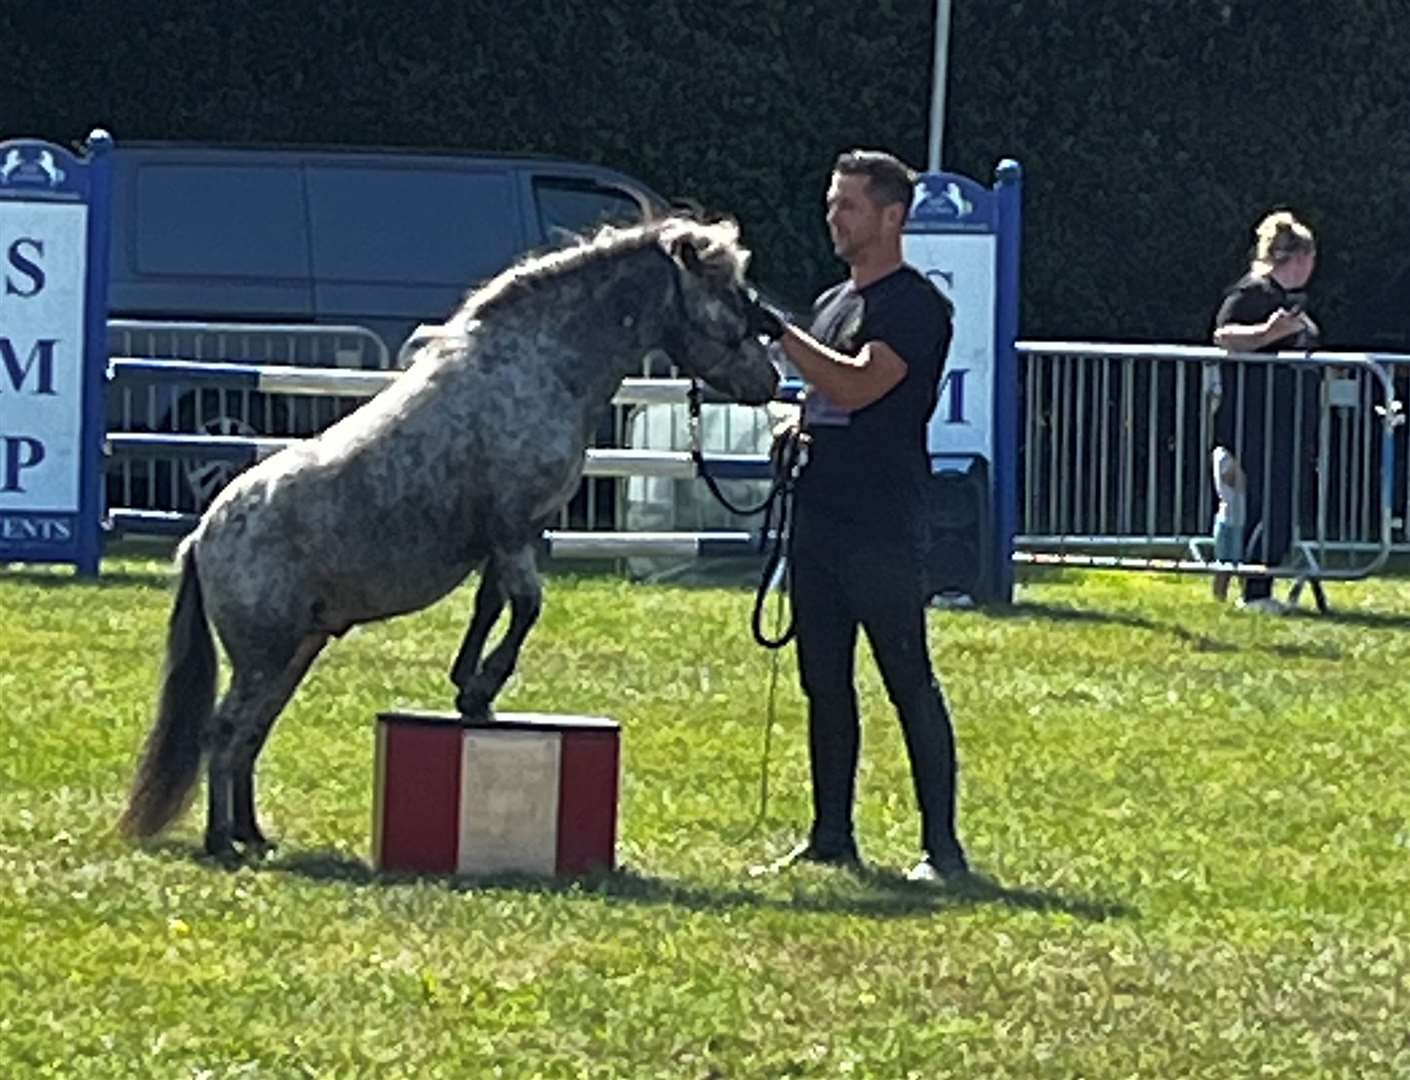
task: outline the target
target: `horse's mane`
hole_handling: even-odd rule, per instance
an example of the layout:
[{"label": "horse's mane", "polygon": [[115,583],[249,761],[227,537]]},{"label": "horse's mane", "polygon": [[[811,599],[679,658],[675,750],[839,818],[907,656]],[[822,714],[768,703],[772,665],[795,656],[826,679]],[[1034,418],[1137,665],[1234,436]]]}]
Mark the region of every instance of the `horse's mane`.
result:
[{"label": "horse's mane", "polygon": [[682,216],[671,216],[640,225],[625,227],[606,225],[568,247],[526,256],[469,294],[452,320],[457,323],[479,319],[538,294],[567,276],[656,246],[664,254],[684,243],[693,247],[708,275],[731,281],[742,279],[750,252],[739,244],[738,226],[730,219],[709,223]]}]

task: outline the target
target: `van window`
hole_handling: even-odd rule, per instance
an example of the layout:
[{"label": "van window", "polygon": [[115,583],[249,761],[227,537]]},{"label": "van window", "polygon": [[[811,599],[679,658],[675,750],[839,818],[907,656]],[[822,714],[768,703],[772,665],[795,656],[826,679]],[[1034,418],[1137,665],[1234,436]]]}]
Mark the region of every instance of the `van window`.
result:
[{"label": "van window", "polygon": [[142,164],[137,171],[135,196],[142,227],[137,231],[134,254],[137,271],[144,274],[272,279],[305,279],[308,275],[308,243],[304,224],[302,182],[296,167],[222,164]]},{"label": "van window", "polygon": [[394,282],[398,285],[440,285],[461,288],[500,271],[522,250],[511,177],[507,171],[482,171],[421,165],[411,168],[311,164],[308,168],[308,187],[313,235],[314,276],[319,282],[366,283]]},{"label": "van window", "polygon": [[627,225],[640,223],[643,217],[642,209],[636,198],[624,190],[604,186],[589,180],[535,179],[533,188],[538,218],[543,235],[552,243],[559,243],[578,235],[591,232],[603,224]]}]

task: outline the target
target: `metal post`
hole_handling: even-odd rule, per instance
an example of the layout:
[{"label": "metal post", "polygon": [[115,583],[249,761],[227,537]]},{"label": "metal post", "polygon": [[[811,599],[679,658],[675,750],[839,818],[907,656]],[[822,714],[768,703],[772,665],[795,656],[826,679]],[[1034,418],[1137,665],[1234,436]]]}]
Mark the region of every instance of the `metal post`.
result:
[{"label": "metal post", "polygon": [[951,0],[936,0],[932,99],[930,117],[928,172],[941,172],[941,158],[945,113],[945,100],[947,76]]},{"label": "metal post", "polygon": [[1018,451],[1018,398],[1016,341],[1018,336],[1022,171],[1018,163],[1006,158],[996,167],[994,189],[998,196],[998,253],[995,321],[993,447],[993,520],[996,536],[994,578],[994,597],[1001,603],[1013,602],[1013,549],[1017,523],[1018,497],[1017,455]]}]

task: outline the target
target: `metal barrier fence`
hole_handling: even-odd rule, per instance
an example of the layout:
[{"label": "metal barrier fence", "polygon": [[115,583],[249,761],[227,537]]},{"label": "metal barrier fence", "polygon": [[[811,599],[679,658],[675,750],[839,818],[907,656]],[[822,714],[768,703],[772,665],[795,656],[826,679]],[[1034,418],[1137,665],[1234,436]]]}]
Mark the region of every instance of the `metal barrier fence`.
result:
[{"label": "metal barrier fence", "polygon": [[[360,326],[148,321],[115,319],[108,321],[108,349],[110,357],[182,360],[205,364],[258,364],[373,372],[390,370],[392,360],[384,340]],[[197,385],[154,379],[108,387],[106,422],[108,430],[280,438],[305,436],[322,429],[363,403],[361,392],[300,398],[278,397],[251,388],[224,386],[207,381]],[[227,462],[172,457],[116,462],[106,475],[107,505],[193,513],[202,509],[235,472]]]},{"label": "metal barrier fence", "polygon": [[[312,435],[347,414],[380,389],[412,357],[412,340],[393,359],[382,339],[364,327],[161,321],[113,319],[108,322],[110,369],[106,427],[111,432],[281,440]],[[178,454],[123,457],[111,461],[106,480],[107,506],[179,515],[199,513],[243,465],[231,457],[202,458],[188,451]],[[683,449],[681,382],[660,376],[670,369],[660,354],[647,354],[631,397],[620,397],[592,439],[594,448]],[[621,475],[589,474],[559,516],[559,529],[624,530],[636,524],[631,508],[638,488]],[[732,417],[711,423],[707,436],[729,448],[739,442]],[[738,528],[738,523],[696,514],[701,526]],[[185,366],[141,370],[148,360],[184,362]],[[261,367],[265,383],[238,376]],[[417,332],[422,337],[446,328],[428,325]],[[668,411],[673,419],[664,429],[658,415]],[[342,373],[334,393],[332,372]]]},{"label": "metal barrier fence", "polygon": [[[1213,443],[1211,397],[1217,384],[1239,401],[1236,457],[1248,452],[1245,429],[1280,427],[1286,444],[1290,426],[1292,549],[1276,573],[1329,578],[1366,576],[1382,565],[1393,548],[1408,542],[1405,519],[1410,490],[1396,381],[1410,372],[1410,357],[1359,353],[1229,354],[1213,347],[1019,342],[1021,500],[1015,561],[1199,572],[1268,570],[1251,552],[1237,565],[1214,562],[1210,538],[1216,506],[1210,456]],[[1261,365],[1265,372],[1287,371],[1293,400],[1274,402],[1274,378],[1261,378],[1263,401],[1245,401],[1251,373]],[[1267,521],[1275,485],[1262,478],[1263,505],[1248,508],[1255,520]]]},{"label": "metal barrier fence", "polygon": [[[1020,342],[1020,509],[1015,561],[1203,572],[1231,567],[1213,561],[1209,540],[1215,505],[1208,450],[1212,442],[1209,396],[1211,370],[1228,371],[1229,392],[1242,397],[1247,373],[1258,365],[1280,365],[1303,372],[1289,416],[1274,416],[1270,390],[1263,418],[1293,427],[1293,557],[1276,572],[1352,578],[1375,571],[1393,549],[1410,550],[1410,472],[1395,386],[1410,381],[1410,356],[1347,353],[1229,354],[1209,347]],[[238,468],[291,438],[309,435],[360,403],[394,377],[383,342],[361,328],[112,322],[111,364],[109,505],[148,522],[194,515]],[[738,523],[655,519],[627,521],[629,490],[680,488],[695,474],[684,454],[683,379],[628,379],[591,453],[582,488],[560,517],[559,532],[722,526],[738,538]],[[757,440],[762,413],[739,429],[743,441]],[[1267,567],[1248,559],[1234,569],[1252,572]],[[725,423],[722,436],[731,450],[739,440]],[[659,424],[643,423],[654,406]]]},{"label": "metal barrier fence", "polygon": [[[107,371],[111,391],[130,394],[149,389],[176,395],[209,391],[281,398],[299,396],[367,399],[399,376],[397,371],[384,371],[113,357]],[[298,441],[301,436],[236,433],[109,430],[104,443],[112,471],[122,475],[146,461],[219,469],[230,475]],[[759,546],[749,532],[736,529],[701,530],[575,531],[563,527],[544,538],[549,555],[595,558],[756,555]],[[668,482],[694,480],[699,474],[696,460],[689,450],[591,447],[584,468],[584,489],[605,481],[617,486],[654,480]],[[617,414],[669,409],[668,426],[674,436],[675,411],[685,406],[690,380],[667,378],[626,379],[613,401]],[[146,507],[110,503],[107,526],[114,531],[179,534],[194,526],[201,507]],[[705,457],[712,476],[726,483],[768,481],[772,463],[766,453],[712,452]],[[786,382],[780,389],[780,400],[796,400],[800,387]],[[713,411],[722,405],[706,396]]]}]

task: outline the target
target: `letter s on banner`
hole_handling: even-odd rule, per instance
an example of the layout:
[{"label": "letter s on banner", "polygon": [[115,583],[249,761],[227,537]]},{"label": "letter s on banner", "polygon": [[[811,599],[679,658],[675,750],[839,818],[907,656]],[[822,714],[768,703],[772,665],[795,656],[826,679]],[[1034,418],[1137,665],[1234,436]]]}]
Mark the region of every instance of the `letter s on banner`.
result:
[{"label": "letter s on banner", "polygon": [[6,273],[4,294],[28,298],[37,295],[44,287],[46,280],[43,268],[21,251],[22,245],[31,248],[35,257],[42,256],[44,251],[43,241],[28,237],[21,237],[11,244],[7,253],[7,259],[10,267],[29,278],[29,286],[26,290],[23,282],[17,283],[10,273]]}]

